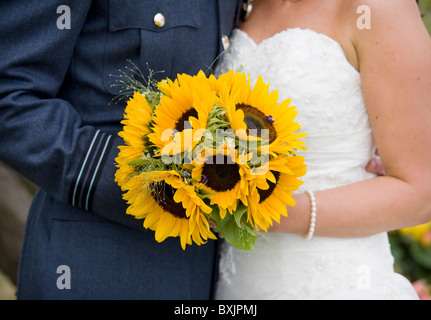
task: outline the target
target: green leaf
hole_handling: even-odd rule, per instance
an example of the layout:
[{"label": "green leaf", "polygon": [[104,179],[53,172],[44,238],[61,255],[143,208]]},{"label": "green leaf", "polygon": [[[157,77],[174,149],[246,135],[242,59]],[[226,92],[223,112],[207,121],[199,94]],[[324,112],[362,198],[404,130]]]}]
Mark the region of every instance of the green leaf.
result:
[{"label": "green leaf", "polygon": [[224,219],[221,219],[218,208],[215,206],[212,211],[211,216],[215,221],[217,225],[218,231],[228,243],[237,248],[241,250],[245,250],[252,251],[254,247],[255,242],[257,235],[251,226],[247,226],[242,219],[243,215],[246,211],[243,207],[237,214],[239,217],[239,222],[237,216],[227,213]]},{"label": "green leaf", "polygon": [[245,206],[241,201],[240,203],[237,207],[237,209],[233,214],[235,221],[238,227],[241,228],[243,227],[241,221],[245,213],[247,212],[248,208],[249,207]]}]

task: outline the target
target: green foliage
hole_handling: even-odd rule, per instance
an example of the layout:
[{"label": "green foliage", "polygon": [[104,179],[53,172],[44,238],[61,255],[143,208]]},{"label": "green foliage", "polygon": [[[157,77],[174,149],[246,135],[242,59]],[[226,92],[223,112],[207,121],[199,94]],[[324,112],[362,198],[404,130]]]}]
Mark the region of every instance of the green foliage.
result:
[{"label": "green foliage", "polygon": [[247,207],[239,203],[237,210],[233,214],[227,213],[224,219],[221,219],[220,216],[219,211],[217,206],[213,206],[213,213],[212,211],[211,216],[216,223],[218,231],[222,234],[224,239],[229,243],[239,249],[244,250],[252,250],[254,247],[255,241],[258,235],[250,225],[246,222],[247,216]]},{"label": "green foliage", "polygon": [[431,0],[421,0],[419,1],[419,5],[422,15],[423,13],[423,19],[424,23],[428,30],[431,35]]},{"label": "green foliage", "polygon": [[397,231],[389,233],[390,244],[391,242],[391,248],[395,261],[395,267],[398,272],[403,274],[413,282],[417,280],[424,279],[431,284],[431,248],[426,248],[420,243],[416,241],[410,236],[402,234]]}]

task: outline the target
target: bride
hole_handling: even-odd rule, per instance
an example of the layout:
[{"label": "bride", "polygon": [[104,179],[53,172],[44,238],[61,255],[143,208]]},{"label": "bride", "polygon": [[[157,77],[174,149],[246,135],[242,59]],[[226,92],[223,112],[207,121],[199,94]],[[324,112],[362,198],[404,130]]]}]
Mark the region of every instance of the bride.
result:
[{"label": "bride", "polygon": [[[255,0],[249,18],[234,31],[230,40],[230,46],[216,72],[220,73],[239,68],[250,74],[253,83],[260,74],[273,90],[278,89],[280,100],[291,98],[299,113],[296,120],[308,135],[304,140],[308,149],[304,154],[308,168],[303,184],[295,195],[296,206],[288,209],[289,217],[283,217],[280,224],[275,223],[269,233],[258,239],[254,252],[242,252],[224,242],[221,253],[216,299],[418,299],[408,280],[393,271],[393,262],[386,232],[431,221],[431,42],[414,0],[373,1],[369,0]],[[365,171],[365,166],[377,148],[386,170],[386,176],[376,176]],[[366,17],[356,12],[360,5],[365,5],[370,15]],[[370,19],[368,28],[361,28],[359,21],[364,18]]]}]

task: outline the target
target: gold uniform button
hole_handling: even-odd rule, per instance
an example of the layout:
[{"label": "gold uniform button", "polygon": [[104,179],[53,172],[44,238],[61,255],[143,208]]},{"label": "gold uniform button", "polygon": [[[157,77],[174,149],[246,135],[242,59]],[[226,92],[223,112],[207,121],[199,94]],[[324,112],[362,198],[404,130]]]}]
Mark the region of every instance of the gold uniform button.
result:
[{"label": "gold uniform button", "polygon": [[230,44],[229,37],[226,35],[222,35],[222,43],[224,50],[227,50],[229,48]]},{"label": "gold uniform button", "polygon": [[154,17],[154,24],[159,27],[161,28],[162,27],[165,25],[166,20],[164,15],[160,13],[157,13]]}]

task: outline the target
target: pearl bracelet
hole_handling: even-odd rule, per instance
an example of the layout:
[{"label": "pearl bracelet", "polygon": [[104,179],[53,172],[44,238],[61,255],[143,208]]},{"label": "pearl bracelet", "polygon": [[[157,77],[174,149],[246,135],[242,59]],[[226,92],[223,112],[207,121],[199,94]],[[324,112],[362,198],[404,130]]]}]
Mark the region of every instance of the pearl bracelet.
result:
[{"label": "pearl bracelet", "polygon": [[315,229],[316,217],[316,210],[317,212],[316,204],[316,200],[314,194],[311,190],[306,190],[305,193],[309,196],[310,200],[311,208],[311,217],[310,221],[309,230],[307,234],[305,235],[303,235],[304,240],[309,240],[313,237]]}]

